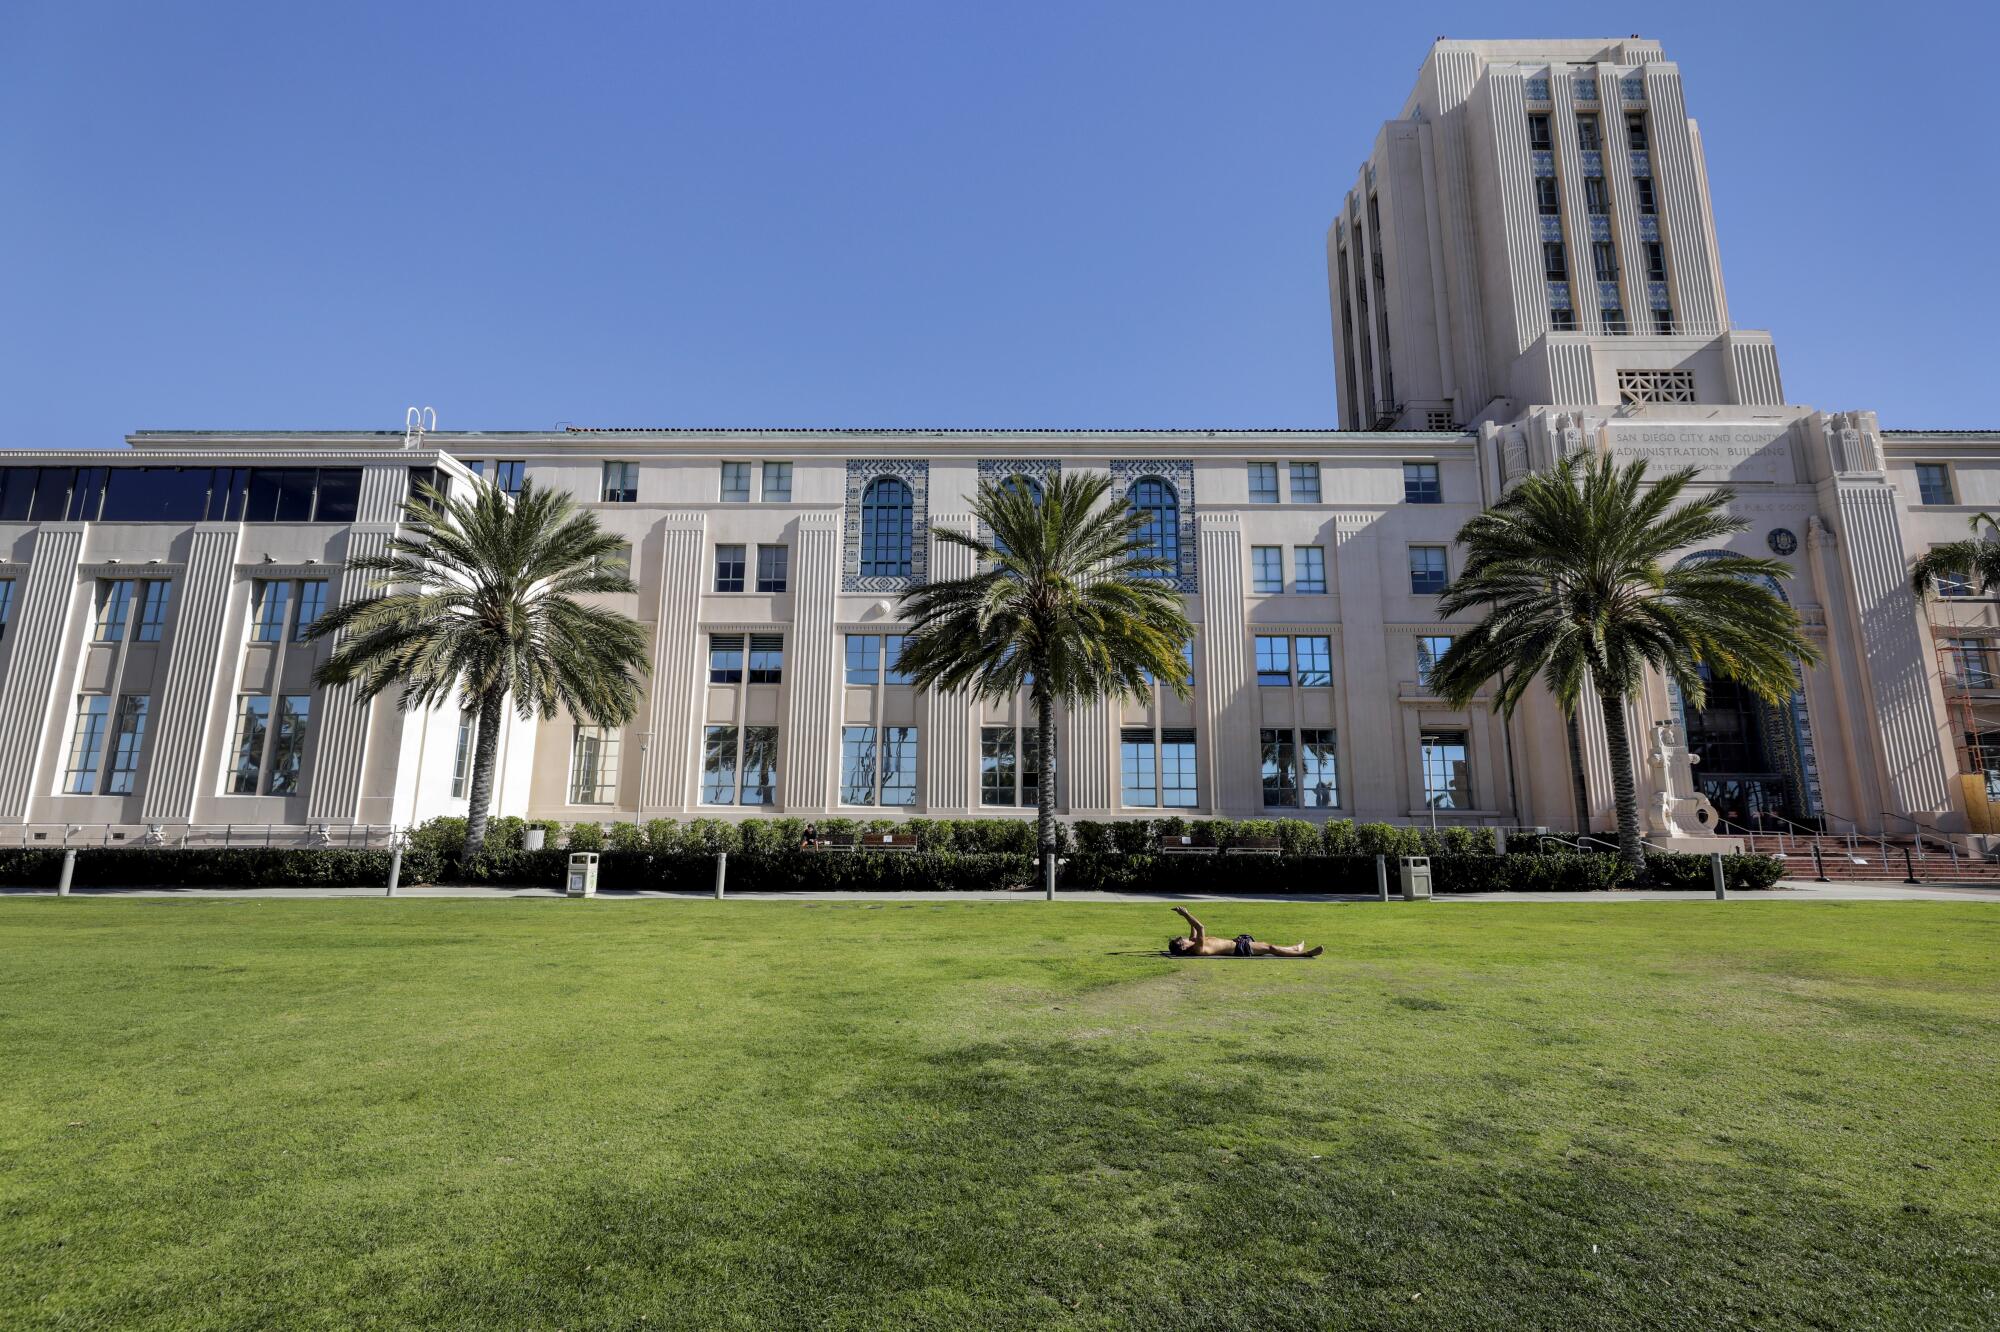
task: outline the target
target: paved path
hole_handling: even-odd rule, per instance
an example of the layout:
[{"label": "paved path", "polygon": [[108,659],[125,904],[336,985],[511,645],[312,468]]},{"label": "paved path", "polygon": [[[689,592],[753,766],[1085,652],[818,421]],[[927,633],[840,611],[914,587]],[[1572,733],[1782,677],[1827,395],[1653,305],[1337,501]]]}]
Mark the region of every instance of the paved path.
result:
[{"label": "paved path", "polygon": [[[1733,894],[1731,901],[2000,901],[2000,885],[1821,884],[1809,881],[1782,881],[1775,891]],[[233,900],[381,898],[382,889],[322,888],[242,888],[120,889],[85,888],[74,891],[76,897]],[[732,893],[729,900],[822,903],[922,903],[1039,902],[1039,893],[974,892],[832,893]],[[1373,903],[1375,895],[1277,894],[1123,894],[1089,891],[1061,892],[1062,901],[1099,903],[1244,902],[1287,903]],[[1439,903],[1488,902],[1626,902],[1714,900],[1709,891],[1604,891],[1571,893],[1506,893],[1462,894],[1436,898]],[[398,889],[399,899],[557,899],[564,895],[556,889],[479,886],[419,886]],[[606,892],[596,900],[608,903],[676,900],[711,901],[710,893]],[[0,891],[0,896],[55,896],[53,889]]]}]

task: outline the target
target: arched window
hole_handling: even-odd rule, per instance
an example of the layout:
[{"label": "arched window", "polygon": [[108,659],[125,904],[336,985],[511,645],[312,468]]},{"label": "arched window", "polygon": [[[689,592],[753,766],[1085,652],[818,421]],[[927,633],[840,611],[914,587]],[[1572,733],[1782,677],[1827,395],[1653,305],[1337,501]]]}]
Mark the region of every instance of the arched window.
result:
[{"label": "arched window", "polygon": [[906,577],[912,573],[913,504],[910,487],[900,479],[884,476],[872,481],[864,491],[861,509],[860,575]]},{"label": "arched window", "polygon": [[[1011,495],[1026,495],[1035,505],[1039,506],[1045,495],[1040,484],[1032,478],[1019,474],[1012,474],[1001,482],[999,488],[1003,493]],[[1004,555],[1008,549],[1004,540],[996,532],[993,536],[993,546]]]},{"label": "arched window", "polygon": [[[1178,499],[1173,486],[1161,478],[1148,476],[1135,481],[1128,493],[1128,502],[1132,510],[1145,520],[1137,535],[1143,547],[1141,555],[1158,558],[1177,570],[1179,548]],[[1164,572],[1153,576],[1172,577],[1172,572]]]}]

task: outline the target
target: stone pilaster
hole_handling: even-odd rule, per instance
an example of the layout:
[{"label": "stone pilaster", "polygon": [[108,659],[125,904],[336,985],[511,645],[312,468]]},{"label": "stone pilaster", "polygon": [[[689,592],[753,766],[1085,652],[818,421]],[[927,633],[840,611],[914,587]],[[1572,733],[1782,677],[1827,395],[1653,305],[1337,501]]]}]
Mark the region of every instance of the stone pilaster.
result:
[{"label": "stone pilaster", "polygon": [[[311,738],[309,774],[307,781],[307,820],[312,823],[345,823],[354,821],[360,801],[370,718],[374,700],[362,699],[358,686],[350,684],[321,689]],[[347,536],[344,563],[385,554],[395,529],[381,524],[354,527]],[[372,595],[368,575],[343,566],[335,592],[341,601],[358,600]]]},{"label": "stone pilaster", "polygon": [[[925,811],[944,816],[975,812],[974,772],[979,705],[970,695],[927,692],[921,698],[920,747],[921,803]],[[976,569],[972,550],[936,539],[935,530],[941,527],[963,533],[974,531],[974,516],[969,513],[937,514],[930,535],[930,568],[940,582],[970,577]],[[1066,794],[1066,784],[1059,782],[1059,794]],[[1068,748],[1058,743],[1059,754]]]},{"label": "stone pilaster", "polygon": [[836,603],[841,576],[841,516],[830,510],[802,514],[795,528],[791,582],[792,615],[786,665],[786,720],[781,738],[780,801],[789,812],[821,813],[833,809],[837,776],[841,675],[840,638],[835,629]]},{"label": "stone pilaster", "polygon": [[7,659],[5,680],[0,683],[0,716],[7,720],[0,728],[0,818],[23,822],[27,819],[31,788],[40,757],[50,737],[62,735],[62,708],[70,704],[70,687],[55,678],[78,587],[77,569],[86,528],[83,523],[44,523],[36,533],[26,576],[18,588],[9,636],[14,640]]},{"label": "stone pilaster", "polygon": [[234,723],[219,674],[235,667],[223,654],[242,650],[229,628],[241,527],[232,523],[202,523],[192,530],[187,563],[176,591],[179,602],[171,632],[166,681],[152,727],[141,818],[148,823],[190,823],[198,795],[220,781],[208,738]]},{"label": "stone pilaster", "polygon": [[1259,720],[1246,623],[1245,553],[1241,514],[1209,513],[1201,516],[1197,528],[1203,574],[1200,587],[1201,647],[1196,685],[1203,727],[1199,740],[1205,751],[1204,797],[1218,815],[1255,816],[1262,812],[1257,731]]},{"label": "stone pilaster", "polygon": [[[694,803],[693,770],[699,743],[699,709],[706,678],[699,637],[700,606],[705,583],[706,514],[698,510],[666,511],[660,525],[662,555],[657,586],[659,595],[648,700],[649,739],[643,755],[639,804],[642,818],[663,812],[677,813]],[[780,782],[789,780],[781,768]]]}]

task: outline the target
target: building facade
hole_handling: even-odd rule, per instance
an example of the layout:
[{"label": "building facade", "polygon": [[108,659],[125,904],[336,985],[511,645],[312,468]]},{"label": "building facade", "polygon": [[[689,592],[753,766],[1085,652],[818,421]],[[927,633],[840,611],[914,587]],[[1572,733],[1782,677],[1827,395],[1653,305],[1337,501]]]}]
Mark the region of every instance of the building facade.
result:
[{"label": "building facade", "polygon": [[[1509,723],[1480,699],[1456,711],[1428,691],[1427,667],[1466,626],[1440,619],[1435,600],[1460,560],[1453,534],[1520,477],[1586,448],[1701,470],[1751,525],[1731,548],[1786,558],[1796,573],[1783,587],[1824,652],[1785,705],[1765,706],[1721,679],[1697,712],[1656,679],[1628,716],[1647,816],[1657,836],[1708,836],[1718,821],[1987,832],[2000,775],[2000,681],[1987,647],[2000,623],[1987,599],[1956,595],[1923,607],[1907,590],[1909,562],[2000,502],[2000,434],[1884,431],[1871,413],[1786,404],[1769,335],[1730,327],[1698,134],[1655,42],[1437,43],[1400,118],[1385,125],[1327,237],[1339,431],[971,431],[137,432],[115,451],[10,454],[0,481],[0,818],[29,838],[77,828],[133,839],[244,828],[291,840],[408,824],[465,809],[471,727],[455,710],[409,712],[310,680],[327,647],[304,636],[325,608],[360,593],[346,562],[385,544],[414,485],[563,488],[629,544],[637,594],[622,599],[654,644],[640,715],[622,728],[510,719],[502,739],[496,810],[568,821],[761,815],[1029,816],[1045,781],[1068,816],[1175,813],[1575,827],[1564,727],[1548,698],[1531,698]],[[971,567],[937,532],[971,527],[970,501],[982,479],[1039,484],[1066,471],[1104,473],[1173,565],[1193,622],[1193,697],[1098,704],[1059,716],[1054,773],[1036,771],[1032,710],[919,693],[898,673],[899,593]],[[1594,703],[1584,709],[1592,827],[1611,824],[1609,753]]]}]

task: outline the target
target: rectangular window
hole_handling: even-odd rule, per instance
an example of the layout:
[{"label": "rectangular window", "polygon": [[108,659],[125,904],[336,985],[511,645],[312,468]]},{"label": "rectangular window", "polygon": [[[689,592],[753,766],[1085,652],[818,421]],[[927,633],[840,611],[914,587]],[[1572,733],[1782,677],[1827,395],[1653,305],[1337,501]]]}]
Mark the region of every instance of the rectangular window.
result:
[{"label": "rectangular window", "polygon": [[1648,177],[1636,177],[1633,182],[1638,213],[1643,216],[1657,216],[1657,204],[1654,181]]},{"label": "rectangular window", "polygon": [[451,785],[451,798],[456,799],[466,798],[469,787],[469,777],[473,747],[474,718],[468,715],[462,715],[457,728]]},{"label": "rectangular window", "polygon": [[777,684],[782,682],[783,666],[783,635],[752,635],[749,640],[748,682],[752,684]]},{"label": "rectangular window", "polygon": [[1332,685],[1331,670],[1330,636],[1320,635],[1296,637],[1295,644],[1298,683],[1304,687],[1327,687]]},{"label": "rectangular window", "polygon": [[1535,179],[1537,210],[1538,216],[1558,216],[1560,212],[1560,201],[1558,181],[1553,176],[1540,176]]},{"label": "rectangular window", "polygon": [[1527,118],[1531,151],[1552,151],[1552,136],[1550,116],[1545,113],[1530,113]]},{"label": "rectangular window", "polygon": [[1937,579],[1938,596],[1949,598],[1960,598],[1975,595],[1970,574],[1962,570],[1942,572]]},{"label": "rectangular window", "polygon": [[299,585],[299,595],[294,636],[295,641],[305,641],[324,612],[328,585],[326,580],[303,580]]},{"label": "rectangular window", "polygon": [[1263,804],[1267,807],[1297,807],[1299,803],[1298,776],[1294,735],[1290,729],[1262,729],[1260,733],[1260,762],[1263,792]]},{"label": "rectangular window", "polygon": [[1566,307],[1557,307],[1550,310],[1550,325],[1552,330],[1559,331],[1574,331],[1577,327],[1574,310]]},{"label": "rectangular window", "polygon": [[1409,550],[1409,568],[1412,594],[1432,595],[1443,591],[1447,581],[1446,548],[1442,546],[1411,546]]},{"label": "rectangular window", "polygon": [[1622,306],[1605,306],[1600,311],[1600,318],[1605,331],[1612,334],[1625,334],[1628,330],[1625,314]]},{"label": "rectangular window", "polygon": [[1255,653],[1258,684],[1266,686],[1285,686],[1291,683],[1290,654],[1290,639],[1283,636],[1259,636],[1255,640]]},{"label": "rectangular window", "polygon": [[1982,639],[1954,638],[1948,640],[1953,672],[1959,684],[1964,688],[1979,689],[1995,688],[1995,684],[1989,647]]},{"label": "rectangular window", "polygon": [[1168,729],[1161,732],[1159,764],[1162,806],[1169,808],[1194,808],[1198,803],[1198,774],[1195,749],[1196,737],[1193,729]]},{"label": "rectangular window", "polygon": [[1277,594],[1284,592],[1284,574],[1281,548],[1274,546],[1253,546],[1251,550],[1253,581],[1253,592],[1260,594]]},{"label": "rectangular window", "polygon": [[518,497],[524,482],[525,464],[524,460],[495,460],[492,481],[501,490],[509,496]]},{"label": "rectangular window", "polygon": [[980,796],[982,805],[1013,806],[1016,802],[1016,782],[1017,778],[1015,729],[1010,726],[982,727],[980,761]]},{"label": "rectangular window", "polygon": [[1442,502],[1439,464],[1426,462],[1405,462],[1403,466],[1405,501],[1414,504],[1437,504]]},{"label": "rectangular window", "polygon": [[145,584],[136,641],[143,642],[161,642],[171,606],[173,584],[171,580],[148,580]]},{"label": "rectangular window", "polygon": [[715,592],[742,592],[744,588],[746,557],[746,546],[738,544],[718,544],[715,549]]},{"label": "rectangular window", "polygon": [[1248,469],[1249,495],[1250,503],[1279,503],[1279,493],[1277,467],[1274,462],[1252,462],[1247,465]]},{"label": "rectangular window", "polygon": [[709,638],[709,683],[714,684],[742,684],[743,652],[743,636],[739,634],[711,634]]},{"label": "rectangular window", "polygon": [[746,806],[775,804],[779,740],[779,729],[774,726],[745,726],[743,730],[742,780],[740,803]]},{"label": "rectangular window", "polygon": [[610,805],[616,802],[619,771],[620,735],[614,728],[575,724],[573,734],[568,803],[576,805]]},{"label": "rectangular window", "polygon": [[1649,144],[1645,116],[1641,113],[1627,113],[1626,118],[1627,146],[1631,151],[1647,151]]},{"label": "rectangular window", "polygon": [[886,807],[906,807],[916,804],[918,727],[883,727],[881,735],[881,804]]},{"label": "rectangular window", "polygon": [[1599,129],[1598,117],[1594,114],[1577,114],[1576,119],[1579,151],[1600,151],[1602,146]]},{"label": "rectangular window", "polygon": [[1462,731],[1423,732],[1420,739],[1425,806],[1437,809],[1465,809],[1471,806],[1466,736]]},{"label": "rectangular window", "polygon": [[1563,244],[1559,241],[1544,241],[1543,245],[1545,277],[1553,281],[1567,281],[1566,257]]},{"label": "rectangular window", "polygon": [[608,461],[603,464],[603,477],[602,498],[604,502],[637,502],[637,464],[632,462]]},{"label": "rectangular window", "polygon": [[890,685],[908,685],[912,682],[910,674],[902,668],[902,659],[907,639],[905,635],[886,635],[883,641],[884,683]]},{"label": "rectangular window", "polygon": [[845,678],[848,685],[872,685],[877,682],[879,666],[880,636],[849,634],[845,636]]},{"label": "rectangular window", "polygon": [[97,587],[98,593],[94,632],[94,640],[100,642],[117,642],[123,640],[135,589],[135,581],[127,579],[99,579]]},{"label": "rectangular window", "polygon": [[1598,282],[1615,282],[1618,277],[1618,267],[1615,246],[1609,241],[1593,242],[1592,250],[1593,264],[1595,277]]},{"label": "rectangular window", "polygon": [[1291,501],[1296,504],[1321,502],[1321,477],[1320,464],[1316,462],[1292,462],[1289,466]]},{"label": "rectangular window", "polygon": [[1417,638],[1416,655],[1417,683],[1421,689],[1429,687],[1431,672],[1452,646],[1453,640],[1451,636],[1431,635]]},{"label": "rectangular window", "polygon": [[1674,332],[1672,311],[1670,307],[1661,306],[1653,308],[1652,315],[1655,333],[1662,335],[1670,335]]},{"label": "rectangular window", "polygon": [[1317,546],[1295,546],[1294,551],[1295,590],[1300,593],[1323,593],[1327,591],[1324,560],[1324,548]]},{"label": "rectangular window", "polygon": [[1307,808],[1335,808],[1339,802],[1336,747],[1336,732],[1331,729],[1303,729],[1299,732],[1302,804]]},{"label": "rectangular window", "polygon": [[1587,213],[1593,216],[1607,216],[1609,212],[1609,204],[1608,191],[1604,179],[1600,177],[1586,177],[1584,181]]},{"label": "rectangular window", "polygon": [[732,805],[736,802],[738,729],[734,726],[709,725],[704,732],[703,777],[701,803],[715,805]]},{"label": "rectangular window", "polygon": [[287,696],[279,697],[278,721],[272,747],[268,795],[292,795],[298,793],[304,749],[310,724],[311,700],[309,696]]},{"label": "rectangular window", "polygon": [[0,579],[0,637],[4,637],[5,630],[11,618],[11,611],[15,588],[14,579]]},{"label": "rectangular window", "polygon": [[788,582],[789,550],[788,545],[758,545],[756,591],[766,593],[781,593],[786,591]]},{"label": "rectangular window", "polygon": [[104,788],[107,794],[129,794],[133,792],[142,756],[149,711],[149,697],[144,695],[126,695],[121,698],[115,726],[113,730],[112,760]]},{"label": "rectangular window", "polygon": [[290,584],[282,580],[256,580],[253,586],[254,613],[252,641],[274,643],[283,641],[290,588]]},{"label": "rectangular window", "polygon": [[262,761],[270,714],[270,698],[262,695],[244,695],[239,699],[236,730],[230,754],[230,766],[225,775],[225,792],[229,794],[255,795],[260,788]]},{"label": "rectangular window", "polygon": [[851,805],[873,805],[875,801],[876,754],[876,731],[872,726],[847,726],[842,729],[842,754],[841,803]]},{"label": "rectangular window", "polygon": [[69,758],[62,789],[64,794],[95,794],[98,771],[101,763],[106,730],[110,715],[110,697],[100,696],[79,696]]},{"label": "rectangular window", "polygon": [[1663,245],[1656,241],[1647,241],[1645,245],[1648,281],[1655,282],[1667,282],[1666,264]]},{"label": "rectangular window", "polygon": [[1154,734],[1150,728],[1128,728],[1121,731],[1121,802],[1126,807],[1154,808],[1158,802],[1158,788]]},{"label": "rectangular window", "polygon": [[793,464],[789,462],[768,462],[763,463],[761,499],[767,503],[787,503],[792,497]]},{"label": "rectangular window", "polygon": [[720,499],[724,502],[748,502],[750,495],[750,462],[722,462],[720,472]]},{"label": "rectangular window", "polygon": [[1925,505],[1951,505],[1956,502],[1947,464],[1917,463],[1916,467],[1921,503]]}]

